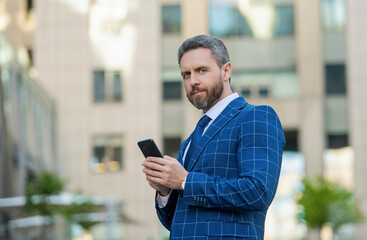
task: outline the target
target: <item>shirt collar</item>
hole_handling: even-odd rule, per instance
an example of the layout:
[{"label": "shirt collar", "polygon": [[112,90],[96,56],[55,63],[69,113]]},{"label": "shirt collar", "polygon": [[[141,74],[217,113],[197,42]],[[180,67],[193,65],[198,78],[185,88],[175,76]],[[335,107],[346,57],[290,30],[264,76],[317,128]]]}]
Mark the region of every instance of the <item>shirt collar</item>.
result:
[{"label": "shirt collar", "polygon": [[[206,115],[211,118],[212,121],[214,121],[219,115],[227,106],[229,103],[238,97],[239,97],[238,93],[232,93],[232,94],[223,99],[217,103],[211,108],[206,112]],[[203,111],[202,114],[203,115],[205,115]]]}]

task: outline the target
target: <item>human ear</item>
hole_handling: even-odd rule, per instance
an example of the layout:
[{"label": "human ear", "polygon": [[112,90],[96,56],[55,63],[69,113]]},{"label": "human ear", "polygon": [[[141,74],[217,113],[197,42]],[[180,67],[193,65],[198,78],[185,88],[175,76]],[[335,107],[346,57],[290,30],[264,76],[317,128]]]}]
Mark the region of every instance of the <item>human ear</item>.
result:
[{"label": "human ear", "polygon": [[225,63],[222,67],[223,74],[223,78],[224,80],[228,80],[228,82],[231,76],[232,68],[232,67],[230,62]]}]

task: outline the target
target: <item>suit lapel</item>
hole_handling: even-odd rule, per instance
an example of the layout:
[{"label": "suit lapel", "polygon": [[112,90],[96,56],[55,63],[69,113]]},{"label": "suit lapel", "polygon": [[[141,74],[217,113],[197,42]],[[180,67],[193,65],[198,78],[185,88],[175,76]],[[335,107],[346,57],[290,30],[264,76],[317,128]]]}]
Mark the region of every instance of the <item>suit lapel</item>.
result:
[{"label": "suit lapel", "polygon": [[[238,97],[231,102],[219,115],[215,120],[209,127],[202,137],[197,145],[194,150],[192,157],[193,160],[189,162],[189,164],[187,168],[187,171],[191,171],[201,153],[204,148],[213,137],[232,119],[247,105],[247,103],[242,97]],[[186,147],[188,142],[186,139]],[[182,162],[182,155],[181,157],[181,164]]]}]

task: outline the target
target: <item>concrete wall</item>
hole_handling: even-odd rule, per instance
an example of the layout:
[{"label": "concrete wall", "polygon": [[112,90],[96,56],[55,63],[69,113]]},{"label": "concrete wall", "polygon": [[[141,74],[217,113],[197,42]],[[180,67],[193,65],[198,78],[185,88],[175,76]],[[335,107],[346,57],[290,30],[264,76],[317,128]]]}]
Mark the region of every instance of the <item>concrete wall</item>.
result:
[{"label": "concrete wall", "polygon": [[[355,153],[355,166],[356,196],[360,203],[365,216],[367,215],[367,189],[365,186],[365,178],[367,170],[367,163],[366,159],[367,153],[367,143],[366,139],[367,133],[367,113],[366,109],[367,95],[367,44],[366,46],[367,38],[367,16],[365,13],[367,10],[367,2],[363,0],[349,0],[347,3],[347,10],[348,21],[346,34],[347,50],[347,61],[348,65],[347,69],[348,85],[348,94],[351,134],[350,132],[351,144]],[[367,234],[367,222],[358,227],[356,239],[363,239]]]}]

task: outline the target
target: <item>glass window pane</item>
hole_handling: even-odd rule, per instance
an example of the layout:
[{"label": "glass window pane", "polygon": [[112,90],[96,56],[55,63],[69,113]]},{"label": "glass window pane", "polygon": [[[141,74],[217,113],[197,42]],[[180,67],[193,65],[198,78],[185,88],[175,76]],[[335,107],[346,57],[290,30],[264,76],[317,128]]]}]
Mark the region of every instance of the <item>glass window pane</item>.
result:
[{"label": "glass window pane", "polygon": [[266,87],[260,87],[258,93],[260,97],[268,97],[269,95],[269,89]]},{"label": "glass window pane", "polygon": [[331,94],[345,94],[346,92],[346,78],[345,65],[343,64],[336,64],[334,65],[327,65],[325,66],[326,84],[326,93]]},{"label": "glass window pane", "polygon": [[349,145],[348,142],[348,135],[344,134],[340,134],[342,135],[328,135],[328,149],[337,149],[345,147]]},{"label": "glass window pane", "polygon": [[113,160],[119,163],[121,163],[122,157],[122,147],[120,146],[116,146],[118,147],[114,147],[113,150]]},{"label": "glass window pane", "polygon": [[93,155],[91,159],[91,169],[95,172],[100,173],[108,171],[117,171],[121,169],[122,165],[122,152],[123,154],[122,140],[121,136],[105,135],[97,136],[93,137],[93,145],[92,147],[93,151]]},{"label": "glass window pane", "polygon": [[162,29],[163,33],[180,33],[181,29],[181,7],[178,5],[175,5],[171,6],[162,6]]},{"label": "glass window pane", "polygon": [[[261,70],[236,71],[232,72],[231,81],[232,88],[236,91],[241,93],[243,89],[250,89],[252,96],[250,97],[254,97],[258,95],[263,96],[270,95],[275,98],[294,98],[299,96],[299,83],[297,73],[294,69],[275,69],[271,70]],[[267,90],[260,90],[260,88],[266,88]]]},{"label": "glass window pane", "polygon": [[241,95],[245,98],[247,98],[251,97],[251,89],[249,88],[243,88],[241,91]]},{"label": "glass window pane", "polygon": [[103,146],[95,146],[93,150],[93,156],[96,163],[102,163],[105,156],[105,147]]},{"label": "glass window pane", "polygon": [[176,158],[178,156],[178,152],[181,144],[181,138],[179,137],[165,137],[164,140],[164,154],[171,156]]},{"label": "glass window pane", "polygon": [[299,151],[298,140],[298,130],[284,130],[284,134],[286,139],[286,143],[284,151],[292,151],[296,152]]},{"label": "glass window pane", "polygon": [[345,29],[346,19],[346,7],[345,0],[322,0],[321,5],[322,20],[323,26],[325,31],[341,31]]},{"label": "glass window pane", "polygon": [[168,100],[181,99],[182,95],[182,86],[181,82],[163,82],[163,99]]},{"label": "glass window pane", "polygon": [[91,168],[94,172],[101,173],[106,171],[106,165],[105,161],[106,157],[106,150],[104,146],[94,146],[93,149],[93,155],[91,161]]},{"label": "glass window pane", "polygon": [[234,27],[237,29],[238,29],[238,35],[243,36],[253,36],[252,30],[251,27],[248,22],[246,16],[245,16],[240,12],[238,8],[234,8],[233,11],[233,16],[236,16]]},{"label": "glass window pane", "polygon": [[94,102],[104,102],[105,100],[105,84],[104,71],[94,71],[93,77],[94,79],[94,93],[93,98]]},{"label": "glass window pane", "polygon": [[299,96],[299,86],[298,75],[296,71],[297,70],[280,70],[275,72],[272,77],[273,77],[272,94],[274,97],[281,98],[294,98]]},{"label": "glass window pane", "polygon": [[288,36],[294,34],[294,7],[290,4],[277,4],[267,1],[258,1],[254,0],[244,1],[224,1],[210,0],[210,4],[208,9],[209,13],[209,30],[211,35],[222,37],[228,37],[243,36],[252,37],[260,39],[267,39],[278,36]]},{"label": "glass window pane", "polygon": [[225,37],[229,36],[232,28],[233,22],[232,14],[232,10],[230,7],[226,6],[210,6],[209,11],[209,22],[210,34],[219,37]]},{"label": "glass window pane", "polygon": [[233,7],[228,5],[218,5],[212,4],[209,8],[209,21],[210,34],[218,37],[239,36],[252,36],[252,31],[245,16],[241,13],[237,7]]},{"label": "glass window pane", "polygon": [[275,35],[276,36],[293,35],[294,33],[294,23],[293,6],[276,6],[275,23],[274,31]]},{"label": "glass window pane", "polygon": [[26,12],[28,13],[32,11],[33,9],[33,0],[26,0]]},{"label": "glass window pane", "polygon": [[114,74],[113,81],[113,100],[116,101],[121,101],[122,96],[121,81],[121,74],[119,72],[115,72]]},{"label": "glass window pane", "polygon": [[122,147],[120,146],[116,146],[118,147],[113,147],[113,155],[110,162],[109,163],[109,170],[112,171],[116,171],[121,169],[122,167]]}]

